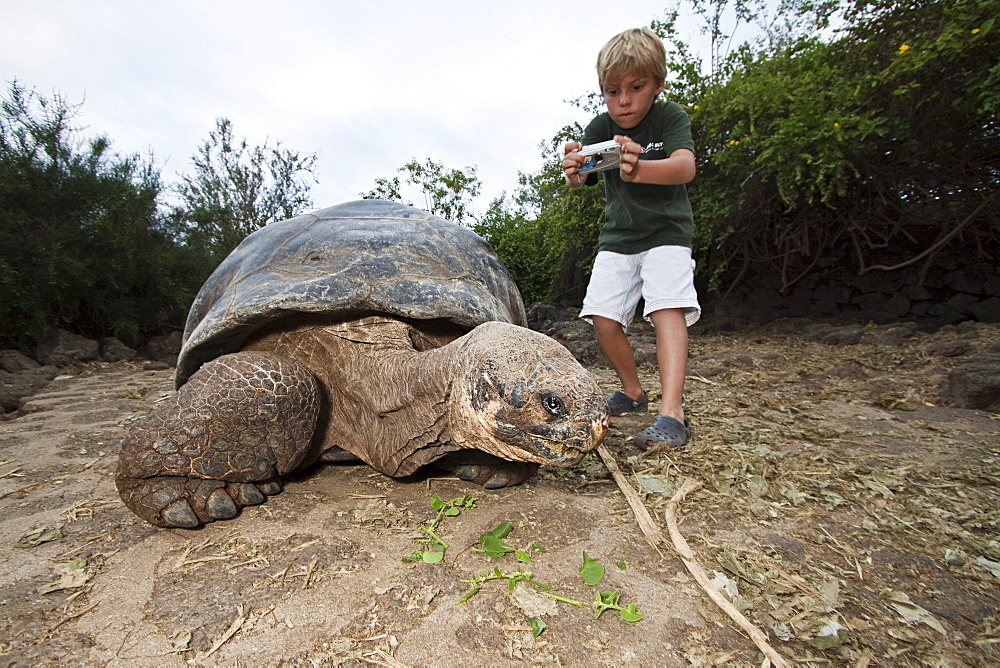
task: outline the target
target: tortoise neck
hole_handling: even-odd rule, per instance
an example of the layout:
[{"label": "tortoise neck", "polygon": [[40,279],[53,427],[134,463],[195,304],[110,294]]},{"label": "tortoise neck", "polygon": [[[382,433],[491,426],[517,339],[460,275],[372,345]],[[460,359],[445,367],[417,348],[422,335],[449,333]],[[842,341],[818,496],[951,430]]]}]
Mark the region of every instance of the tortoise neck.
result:
[{"label": "tortoise neck", "polygon": [[372,317],[347,322],[298,324],[290,328],[274,328],[257,336],[247,347],[288,356],[306,365],[317,377],[325,397],[316,436],[320,453],[336,446],[348,451],[390,476],[404,476],[460,446],[452,441],[449,408],[455,380],[461,376],[461,338],[439,348],[423,351],[415,350],[410,325],[386,318]]}]

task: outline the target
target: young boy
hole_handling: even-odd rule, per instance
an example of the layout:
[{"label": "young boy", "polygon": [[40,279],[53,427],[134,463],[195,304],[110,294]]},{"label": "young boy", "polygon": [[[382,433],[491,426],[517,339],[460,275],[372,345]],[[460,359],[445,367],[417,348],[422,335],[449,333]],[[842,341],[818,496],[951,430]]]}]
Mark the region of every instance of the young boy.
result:
[{"label": "young boy", "polygon": [[[593,323],[597,340],[623,386],[607,399],[610,414],[646,413],[648,402],[638,376],[634,356],[626,332],[641,295],[645,302],[644,317],[654,325],[662,398],[655,423],[635,436],[634,443],[643,450],[658,444],[680,447],[691,436],[682,405],[688,348],[687,328],[700,318],[700,310],[693,282],[694,264],[691,255],[693,216],[685,185],[695,177],[696,165],[689,118],[678,104],[658,99],[665,80],[665,50],[659,38],[649,29],[631,29],[614,36],[599,53],[597,66],[600,89],[608,110],[595,118],[584,131],[583,145],[614,139],[621,147],[620,168],[603,172],[606,196],[606,221],[600,234],[598,253],[580,316]],[[563,172],[572,187],[596,183],[596,174],[578,174],[586,159],[578,153],[581,143],[571,142],[564,147]]]}]

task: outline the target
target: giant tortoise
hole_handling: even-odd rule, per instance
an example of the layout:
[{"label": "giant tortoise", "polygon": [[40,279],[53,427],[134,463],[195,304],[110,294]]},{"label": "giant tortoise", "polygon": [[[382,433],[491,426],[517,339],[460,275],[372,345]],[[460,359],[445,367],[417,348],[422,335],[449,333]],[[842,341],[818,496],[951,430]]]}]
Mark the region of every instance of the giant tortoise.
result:
[{"label": "giant tortoise", "polygon": [[416,209],[385,201],[362,199],[268,225],[248,236],[210,275],[191,306],[174,380],[178,390],[165,404],[133,424],[123,443],[115,483],[126,506],[153,525],[188,528],[235,516],[241,507],[260,503],[281,490],[279,478],[322,461],[361,460],[390,477],[408,477],[430,463],[489,489],[520,484],[542,464],[572,466],[602,441],[608,426],[606,401],[592,376],[555,340],[528,329],[519,291],[489,245],[470,230]]}]

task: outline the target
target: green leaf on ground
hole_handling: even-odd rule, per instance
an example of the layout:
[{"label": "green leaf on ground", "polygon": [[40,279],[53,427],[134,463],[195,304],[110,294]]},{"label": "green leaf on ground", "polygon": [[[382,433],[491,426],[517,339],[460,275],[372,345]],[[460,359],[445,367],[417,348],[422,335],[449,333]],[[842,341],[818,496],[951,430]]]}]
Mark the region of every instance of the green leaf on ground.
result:
[{"label": "green leaf on ground", "polygon": [[583,551],[583,565],[579,568],[579,573],[587,585],[593,586],[599,583],[603,578],[605,573],[605,569],[603,565],[599,563],[599,559],[591,558]]},{"label": "green leaf on ground", "polygon": [[534,618],[530,618],[525,621],[532,629],[532,634],[534,638],[538,638],[547,626],[545,622]]},{"label": "green leaf on ground", "polygon": [[509,534],[513,527],[509,522],[503,522],[490,532],[485,533],[480,536],[480,540],[483,546],[482,549],[475,548],[492,558],[500,558],[510,552],[514,552],[515,548],[504,542],[504,538]]}]

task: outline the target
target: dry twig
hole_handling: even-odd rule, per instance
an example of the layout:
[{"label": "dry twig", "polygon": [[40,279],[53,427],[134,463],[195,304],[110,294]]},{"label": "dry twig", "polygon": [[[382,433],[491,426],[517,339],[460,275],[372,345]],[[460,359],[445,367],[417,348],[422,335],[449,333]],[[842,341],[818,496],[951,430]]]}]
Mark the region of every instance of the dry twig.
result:
[{"label": "dry twig", "polygon": [[241,629],[248,619],[248,614],[243,611],[243,607],[239,605],[237,617],[226,631],[217,639],[206,653],[197,657],[197,660],[202,661],[208,658],[221,648],[227,642]]},{"label": "dry twig", "polygon": [[[696,561],[693,553],[677,527],[676,508],[687,494],[696,490],[702,486],[701,482],[687,481],[668,502],[665,513],[668,528],[674,548],[689,571],[713,601],[747,634],[762,653],[778,668],[788,668],[791,664],[768,644],[766,635],[751,622],[717,589],[713,586],[705,571]],[[596,450],[628,501],[640,528],[650,545],[660,554],[659,544],[666,542],[660,530],[650,515],[639,495],[624,476],[606,446],[602,444]]]},{"label": "dry twig", "polygon": [[94,602],[89,606],[81,610],[69,614],[63,617],[49,627],[46,631],[44,635],[47,636],[54,632],[58,628],[62,625],[72,620],[82,616],[97,606],[100,602]]},{"label": "dry twig", "polygon": [[659,555],[664,556],[658,544],[666,542],[638,494],[621,471],[614,458],[602,443],[597,449],[598,453],[604,464],[614,478],[619,488],[626,498],[639,526],[650,545]]},{"label": "dry twig", "polygon": [[751,622],[714,586],[703,567],[697,563],[693,552],[678,529],[676,517],[676,508],[687,494],[700,488],[703,483],[695,481],[687,481],[674,495],[669,501],[665,510],[665,519],[674,547],[689,571],[707,594],[746,633],[765,656],[778,668],[784,668],[792,665],[768,644],[766,635]]}]

